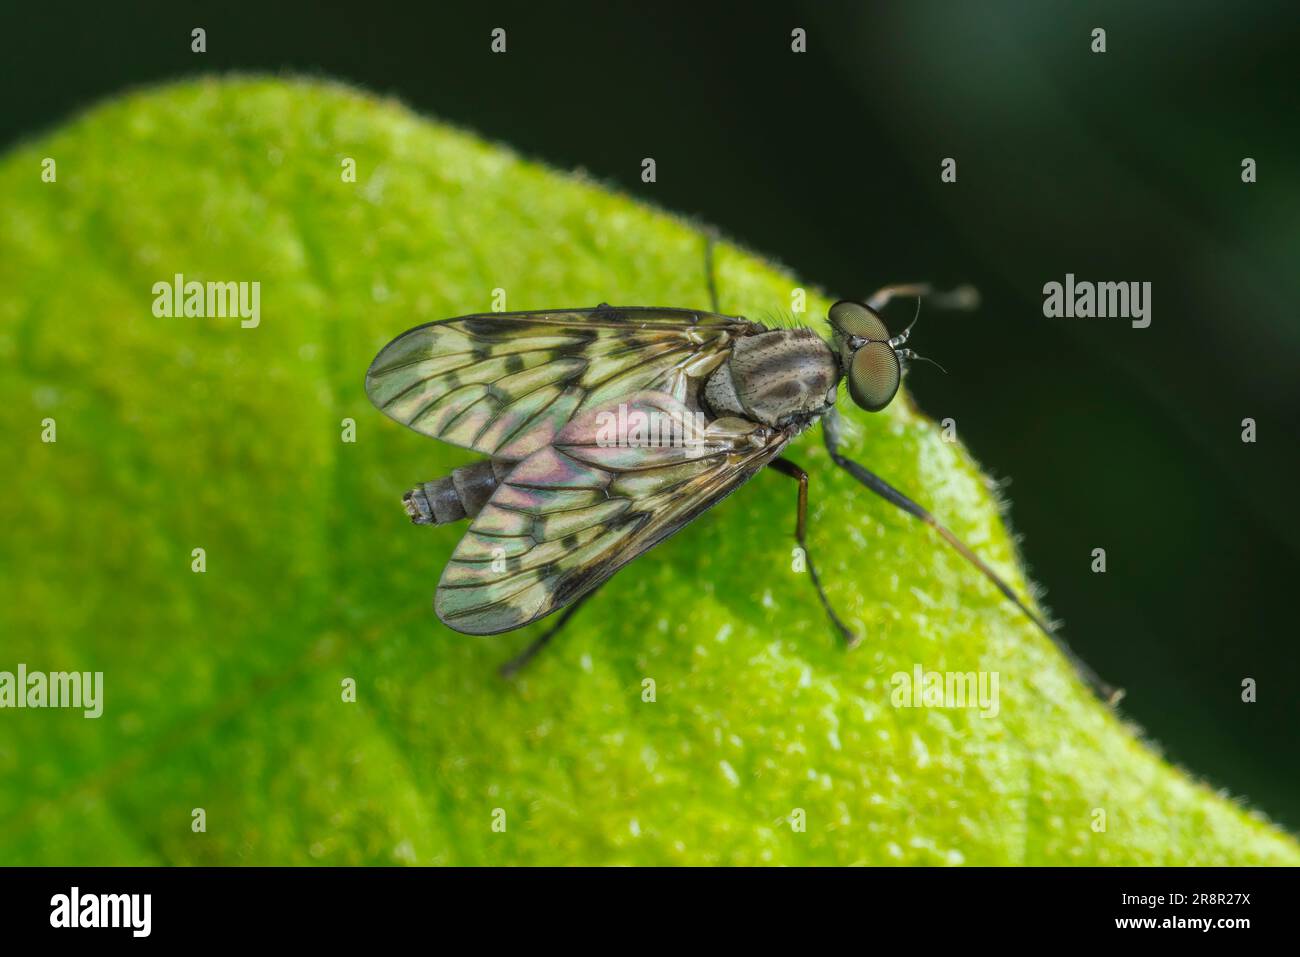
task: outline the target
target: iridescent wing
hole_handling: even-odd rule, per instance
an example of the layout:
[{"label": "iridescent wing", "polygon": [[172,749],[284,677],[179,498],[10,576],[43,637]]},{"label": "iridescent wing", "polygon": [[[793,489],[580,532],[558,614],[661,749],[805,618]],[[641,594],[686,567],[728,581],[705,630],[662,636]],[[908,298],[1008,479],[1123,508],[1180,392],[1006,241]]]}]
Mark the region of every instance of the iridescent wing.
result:
[{"label": "iridescent wing", "polygon": [[604,305],[590,310],[481,314],[424,325],[408,331],[381,350],[367,373],[366,390],[374,405],[394,420],[432,437],[504,460],[519,460],[550,443],[573,417],[644,389],[663,392],[692,405],[703,380],[726,358],[735,339],[763,328],[746,320],[691,310],[648,307],[617,308]]},{"label": "iridescent wing", "polygon": [[609,416],[623,414],[633,423],[637,413],[679,415],[684,406],[665,394],[643,393],[576,418],[548,444],[517,464],[473,522],[445,568],[436,595],[436,611],[442,622],[463,633],[486,635],[511,630],[549,614],[601,584],[626,563],[669,536],[730,494],[779,454],[792,435],[738,418],[722,418],[706,424],[690,415],[678,441],[653,445],[610,444]]}]

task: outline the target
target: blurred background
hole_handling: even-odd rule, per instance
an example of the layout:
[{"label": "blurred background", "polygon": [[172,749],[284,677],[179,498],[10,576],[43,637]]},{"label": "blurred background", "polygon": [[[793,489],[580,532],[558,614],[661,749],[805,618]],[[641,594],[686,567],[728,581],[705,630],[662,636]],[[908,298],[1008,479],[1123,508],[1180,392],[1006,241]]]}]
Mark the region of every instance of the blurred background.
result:
[{"label": "blurred background", "polygon": [[[178,5],[158,2],[111,9],[8,4],[0,18],[0,145],[10,146],[123,89],[204,72],[238,70],[302,73],[351,81],[565,169],[576,168],[667,209],[697,217],[836,295],[863,296],[889,281],[973,282],[985,299],[974,316],[925,312],[912,343],[950,372],[918,366],[908,385],[928,414],[955,419],[959,435],[994,477],[1009,480],[1010,518],[1031,569],[1075,649],[1110,681],[1129,689],[1125,709],[1173,759],[1247,799],[1293,830],[1300,828],[1296,615],[1300,395],[1297,380],[1300,227],[1299,20],[1291,3],[1256,4],[825,3],[706,8],[696,4],[493,4],[491,9],[343,4]],[[1123,319],[1044,319],[1041,288],[1069,272],[1084,280],[1152,282],[1152,326],[1138,331]],[[489,32],[507,29],[509,55],[489,56]],[[189,33],[206,28],[208,53],[190,53]],[[657,159],[658,182],[641,183],[641,158]],[[791,29],[807,30],[807,54],[791,53]],[[1242,158],[1257,160],[1258,183],[1241,183]],[[1241,703],[1241,681],[1258,680],[1258,703]],[[939,181],[944,157],[957,159],[957,183]],[[1107,573],[1091,573],[1092,549],[1106,549]],[[1091,30],[1105,28],[1107,52],[1091,53]],[[1258,442],[1243,444],[1241,421],[1257,421]]]}]

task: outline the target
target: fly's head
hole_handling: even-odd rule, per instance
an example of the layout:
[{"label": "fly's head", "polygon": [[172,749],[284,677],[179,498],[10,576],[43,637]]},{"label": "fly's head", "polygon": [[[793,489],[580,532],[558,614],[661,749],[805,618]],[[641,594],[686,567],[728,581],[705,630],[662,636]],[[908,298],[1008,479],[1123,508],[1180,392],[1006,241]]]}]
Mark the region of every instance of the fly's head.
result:
[{"label": "fly's head", "polygon": [[876,412],[886,408],[897,393],[907,360],[924,358],[904,347],[915,323],[915,318],[899,335],[891,337],[880,315],[864,303],[842,299],[830,308],[828,317],[832,330],[832,340],[851,399],[865,411]]}]

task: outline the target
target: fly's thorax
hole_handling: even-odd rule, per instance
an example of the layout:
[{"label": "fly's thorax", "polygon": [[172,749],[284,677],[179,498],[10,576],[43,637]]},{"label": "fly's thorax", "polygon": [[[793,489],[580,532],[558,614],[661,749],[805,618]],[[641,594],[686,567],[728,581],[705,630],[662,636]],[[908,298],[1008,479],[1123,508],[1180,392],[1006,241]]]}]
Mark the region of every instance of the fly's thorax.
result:
[{"label": "fly's thorax", "polygon": [[829,345],[810,329],[796,328],[775,330],[741,338],[736,342],[729,360],[710,376],[705,387],[705,399],[715,415],[738,415],[769,426],[780,427],[824,413],[833,405],[837,386],[841,375],[838,359]]}]

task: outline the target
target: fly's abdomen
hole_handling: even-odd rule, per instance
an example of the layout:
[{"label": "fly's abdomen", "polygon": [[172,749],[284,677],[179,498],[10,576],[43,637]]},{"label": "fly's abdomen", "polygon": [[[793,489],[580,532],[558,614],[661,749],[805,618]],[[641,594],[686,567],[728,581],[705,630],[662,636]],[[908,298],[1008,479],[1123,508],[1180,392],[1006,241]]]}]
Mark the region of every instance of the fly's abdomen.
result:
[{"label": "fly's abdomen", "polygon": [[509,473],[515,463],[499,460],[483,460],[454,470],[449,476],[421,484],[405,493],[403,501],[413,524],[422,525],[442,525],[477,516],[500,482]]}]

